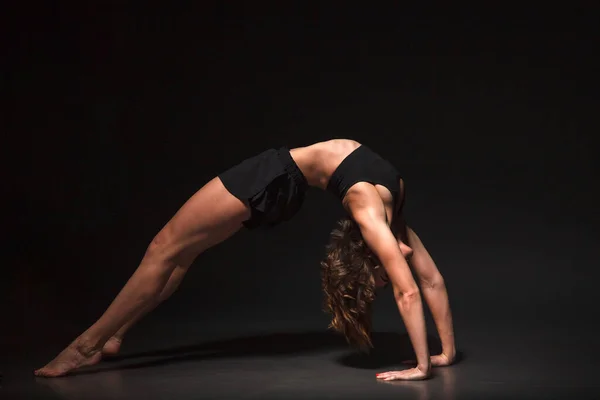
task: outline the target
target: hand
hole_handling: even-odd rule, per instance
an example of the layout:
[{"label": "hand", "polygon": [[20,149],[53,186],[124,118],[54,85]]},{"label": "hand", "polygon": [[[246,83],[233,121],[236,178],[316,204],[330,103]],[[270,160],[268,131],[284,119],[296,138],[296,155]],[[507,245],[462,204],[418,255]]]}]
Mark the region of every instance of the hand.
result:
[{"label": "hand", "polygon": [[376,375],[377,379],[386,381],[399,380],[422,380],[428,378],[429,374],[422,371],[417,367],[414,368],[400,371],[392,371],[381,373]]},{"label": "hand", "polygon": [[[455,360],[455,356],[450,356],[443,352],[441,354],[432,356],[430,358],[431,366],[434,367],[447,366],[452,364]],[[403,361],[403,364],[407,364],[412,365],[416,364],[416,360],[406,360],[408,361]]]}]

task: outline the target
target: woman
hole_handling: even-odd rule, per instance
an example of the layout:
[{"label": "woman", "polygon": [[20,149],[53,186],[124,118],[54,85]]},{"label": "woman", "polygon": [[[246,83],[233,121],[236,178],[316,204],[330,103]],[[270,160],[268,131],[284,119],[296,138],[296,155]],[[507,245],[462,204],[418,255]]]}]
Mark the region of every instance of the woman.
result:
[{"label": "woman", "polygon": [[[45,367],[35,371],[36,376],[52,377],[64,375],[78,368],[98,363],[103,354],[116,354],[126,331],[140,318],[167,298],[175,291],[193,260],[202,252],[228,238],[244,226],[249,229],[265,226],[273,226],[292,217],[299,209],[309,186],[330,190],[340,198],[350,217],[333,232],[326,259],[322,264],[323,285],[328,310],[333,314],[332,327],[345,334],[349,341],[362,347],[369,346],[369,305],[373,299],[375,289],[391,281],[395,298],[416,354],[417,368],[378,374],[379,379],[424,379],[429,376],[432,365],[449,365],[454,359],[455,353],[451,313],[443,280],[433,261],[414,232],[405,225],[402,216],[404,186],[395,167],[358,142],[340,139],[293,149],[268,150],[239,164],[210,181],[189,199],[152,240],[138,268],[102,316]],[[422,292],[431,309],[442,341],[443,354],[429,358],[421,298]],[[419,290],[405,258],[410,256],[423,290]]]}]

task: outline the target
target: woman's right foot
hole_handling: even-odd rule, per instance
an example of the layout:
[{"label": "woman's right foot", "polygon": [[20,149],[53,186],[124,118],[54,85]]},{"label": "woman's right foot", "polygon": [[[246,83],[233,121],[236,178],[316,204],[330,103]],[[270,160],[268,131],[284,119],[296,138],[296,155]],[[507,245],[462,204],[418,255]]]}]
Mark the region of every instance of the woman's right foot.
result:
[{"label": "woman's right foot", "polygon": [[90,347],[82,344],[81,339],[78,338],[64,350],[53,360],[44,367],[34,371],[34,374],[39,377],[57,377],[66,375],[75,370],[81,367],[94,365],[101,361],[102,355],[100,351],[91,349]]},{"label": "woman's right foot", "polygon": [[102,349],[102,354],[106,356],[113,356],[118,354],[122,343],[122,339],[113,336],[106,342]]}]

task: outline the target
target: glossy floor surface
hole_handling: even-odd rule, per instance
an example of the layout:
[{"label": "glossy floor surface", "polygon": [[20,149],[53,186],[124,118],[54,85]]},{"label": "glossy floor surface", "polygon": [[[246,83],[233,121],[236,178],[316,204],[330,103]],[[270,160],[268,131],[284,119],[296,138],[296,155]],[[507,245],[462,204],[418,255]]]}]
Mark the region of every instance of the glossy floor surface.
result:
[{"label": "glossy floor surface", "polygon": [[[133,333],[123,345],[122,355],[68,377],[53,379],[34,378],[30,373],[60,349],[59,343],[39,345],[34,352],[24,352],[17,344],[2,361],[3,380],[0,391],[0,398],[7,399],[281,399],[359,398],[367,399],[481,399],[492,398],[531,399],[600,398],[597,355],[599,348],[592,329],[572,322],[561,326],[546,326],[542,323],[516,321],[513,326],[459,324],[458,330],[461,359],[454,366],[435,369],[432,379],[420,382],[381,382],[376,380],[375,373],[403,367],[398,361],[411,355],[407,337],[401,333],[379,332],[374,333],[375,348],[370,355],[361,355],[348,349],[340,338],[321,329],[304,330],[291,327],[275,329],[263,324],[262,331],[244,335],[238,328],[221,324],[219,333],[213,328],[203,340],[197,336],[204,329],[189,322],[170,334],[159,318],[155,318]],[[438,345],[432,337],[430,346],[434,352]]]},{"label": "glossy floor surface", "polygon": [[[596,8],[540,5],[509,7],[428,7],[422,16],[406,7],[390,10],[320,1],[319,7],[260,7],[258,3],[162,2],[157,6],[120,2],[104,7],[81,6],[85,2],[36,2],[6,18],[7,129],[13,157],[6,157],[0,274],[0,399],[345,399],[600,399],[600,341],[598,337],[598,245],[600,241],[598,127],[598,27]],[[432,379],[420,382],[377,382],[375,373],[400,368],[411,350],[391,291],[378,296],[374,312],[374,350],[369,356],[354,354],[340,337],[327,332],[328,318],[319,311],[322,301],[319,268],[331,228],[347,213],[332,194],[312,189],[295,218],[268,232],[243,232],[200,256],[175,295],[128,333],[120,356],[63,379],[34,379],[33,369],[42,367],[99,317],[134,271],[153,237],[185,201],[210,179],[244,159],[275,146],[297,147],[337,137],[353,138],[369,146],[396,165],[407,185],[406,217],[432,254],[448,287],[461,359],[454,367],[435,369]],[[436,350],[435,330],[428,315],[432,351]]]}]

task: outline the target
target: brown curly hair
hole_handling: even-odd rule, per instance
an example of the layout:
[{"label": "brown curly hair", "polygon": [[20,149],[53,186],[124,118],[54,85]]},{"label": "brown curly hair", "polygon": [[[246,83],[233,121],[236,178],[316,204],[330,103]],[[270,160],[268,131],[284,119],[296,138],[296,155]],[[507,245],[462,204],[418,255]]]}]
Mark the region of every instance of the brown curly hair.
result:
[{"label": "brown curly hair", "polygon": [[338,223],[337,227],[331,231],[329,243],[326,248],[326,255],[321,264],[322,287],[325,295],[324,304],[324,311],[332,315],[332,319],[329,327],[344,335],[348,342],[364,351],[368,351],[372,347],[371,336],[371,304],[375,297],[375,279],[373,271],[377,266],[376,258],[364,241],[356,222],[349,218],[342,218]]}]

